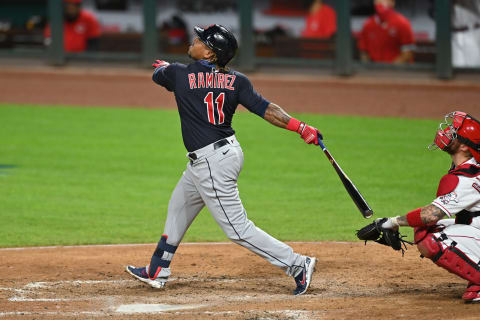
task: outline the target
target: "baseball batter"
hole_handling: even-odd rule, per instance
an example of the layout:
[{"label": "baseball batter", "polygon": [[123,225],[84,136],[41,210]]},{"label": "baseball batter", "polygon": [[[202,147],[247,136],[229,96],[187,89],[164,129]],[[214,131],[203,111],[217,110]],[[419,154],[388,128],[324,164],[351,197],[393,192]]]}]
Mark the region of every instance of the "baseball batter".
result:
[{"label": "baseball batter", "polygon": [[300,295],[306,292],[311,282],[316,261],[315,257],[308,257],[295,252],[291,247],[274,238],[254,225],[248,218],[239,196],[237,180],[243,165],[243,151],[231,125],[233,116],[239,103],[250,111],[276,126],[297,132],[307,144],[318,144],[319,130],[289,116],[284,110],[277,105],[268,101],[254,90],[248,78],[243,74],[225,67],[233,57],[237,49],[237,42],[233,34],[223,26],[213,25],[205,29],[194,27],[196,37],[188,50],[188,54],[195,62],[187,65],[156,60],[153,81],[159,85],[174,93],[181,121],[182,135],[189,162],[171,196],[163,234],[147,266],[138,268],[131,266],[126,266],[126,271],[137,279],[147,283],[155,288],[163,288],[170,274],[170,263],[186,231],[202,208],[206,206],[229,239],[264,258],[272,264],[281,268],[290,276],[294,277],[296,284],[295,295]]},{"label": "baseball batter", "polygon": [[[450,154],[452,161],[452,166],[446,175],[442,177],[438,186],[437,197],[432,203],[424,207],[413,210],[405,215],[390,218],[381,225],[384,229],[395,229],[401,226],[410,226],[415,228],[415,242],[422,255],[430,259],[436,264],[468,281],[467,289],[462,297],[466,302],[480,302],[480,122],[464,112],[457,111],[446,115],[445,122],[440,124],[433,145]],[[446,216],[452,219],[440,220]]]}]

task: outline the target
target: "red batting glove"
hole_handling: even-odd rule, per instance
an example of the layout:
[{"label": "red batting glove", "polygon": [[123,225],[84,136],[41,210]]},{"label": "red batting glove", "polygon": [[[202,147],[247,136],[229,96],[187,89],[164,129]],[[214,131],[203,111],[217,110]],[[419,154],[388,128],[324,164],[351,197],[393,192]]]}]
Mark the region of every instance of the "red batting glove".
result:
[{"label": "red batting glove", "polygon": [[321,134],[317,129],[302,122],[294,118],[291,118],[286,128],[287,129],[299,133],[302,139],[308,144],[313,144],[318,145],[318,137],[323,138]]},{"label": "red batting glove", "polygon": [[161,60],[156,60],[155,63],[152,64],[152,66],[156,68],[160,67],[164,67],[169,65],[169,63],[165,61]]},{"label": "red batting glove", "polygon": [[[298,131],[297,131],[301,136],[302,139],[308,144],[315,143],[313,144],[318,145],[318,137],[317,132],[319,131],[315,128],[306,124],[302,123],[300,126]],[[303,128],[302,125],[302,124],[303,124]]]}]

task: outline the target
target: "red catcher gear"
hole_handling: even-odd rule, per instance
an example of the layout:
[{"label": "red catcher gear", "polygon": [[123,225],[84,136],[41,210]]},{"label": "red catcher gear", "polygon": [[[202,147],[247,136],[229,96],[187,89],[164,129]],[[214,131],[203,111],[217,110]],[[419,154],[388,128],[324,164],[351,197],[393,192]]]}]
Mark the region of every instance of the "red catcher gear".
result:
[{"label": "red catcher gear", "polygon": [[444,249],[439,239],[436,238],[433,233],[428,232],[425,228],[417,228],[415,231],[415,242],[417,245],[418,249],[423,256],[430,259],[439,266],[458,276],[475,284],[480,284],[480,267],[472,261],[460,250],[454,246],[451,246]]},{"label": "red catcher gear", "polygon": [[449,173],[441,178],[436,195],[437,197],[445,195],[454,191],[458,185],[459,181],[459,179],[457,175]]},{"label": "red catcher gear", "polygon": [[480,285],[476,285],[470,282],[467,287],[466,291],[465,292],[462,296],[462,299],[466,301],[467,302],[476,302],[480,301]]},{"label": "red catcher gear", "polygon": [[450,113],[445,116],[445,121],[441,123],[434,139],[434,143],[430,144],[430,148],[435,146],[443,150],[451,144],[456,138],[460,142],[466,145],[477,162],[480,162],[480,121],[477,120],[470,115],[460,111],[456,111]]}]

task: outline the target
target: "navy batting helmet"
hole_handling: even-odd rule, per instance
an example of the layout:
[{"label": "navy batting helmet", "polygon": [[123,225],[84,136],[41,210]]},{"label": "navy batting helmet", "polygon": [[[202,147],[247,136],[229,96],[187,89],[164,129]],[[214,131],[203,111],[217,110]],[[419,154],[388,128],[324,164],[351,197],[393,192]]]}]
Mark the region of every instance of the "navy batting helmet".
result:
[{"label": "navy batting helmet", "polygon": [[217,59],[217,63],[220,67],[224,67],[234,56],[238,47],[237,41],[235,37],[229,30],[222,26],[217,24],[215,24],[204,29],[197,26],[193,28],[199,39],[213,51],[216,55]]}]

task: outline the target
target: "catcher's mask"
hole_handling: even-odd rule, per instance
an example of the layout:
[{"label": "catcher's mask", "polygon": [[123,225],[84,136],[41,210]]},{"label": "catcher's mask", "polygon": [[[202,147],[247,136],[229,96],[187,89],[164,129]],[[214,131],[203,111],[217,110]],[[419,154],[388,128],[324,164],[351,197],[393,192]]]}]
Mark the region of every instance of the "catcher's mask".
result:
[{"label": "catcher's mask", "polygon": [[429,149],[438,149],[445,150],[456,139],[467,146],[470,151],[477,162],[480,162],[480,122],[471,116],[464,112],[458,111],[449,113],[445,117],[445,121],[440,124],[433,143],[429,147]]}]

